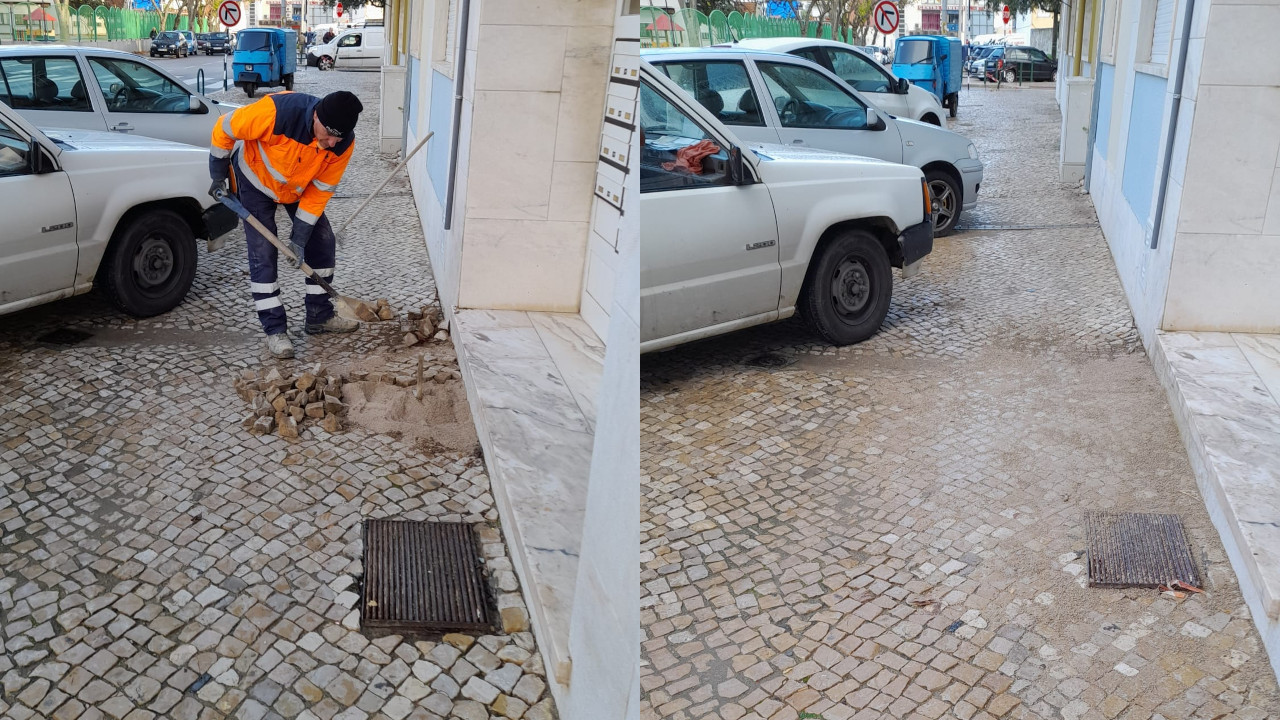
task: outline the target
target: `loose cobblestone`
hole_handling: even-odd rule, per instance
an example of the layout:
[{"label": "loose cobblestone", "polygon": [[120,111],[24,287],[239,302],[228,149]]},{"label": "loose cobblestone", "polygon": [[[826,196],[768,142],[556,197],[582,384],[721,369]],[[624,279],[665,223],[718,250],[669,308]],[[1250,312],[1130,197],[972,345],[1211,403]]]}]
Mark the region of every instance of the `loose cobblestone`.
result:
[{"label": "loose cobblestone", "polygon": [[[641,717],[680,720],[847,720],[851,718],[1280,718],[1276,684],[1221,544],[1207,516],[1166,401],[1141,348],[1111,258],[1086,196],[1055,180],[1059,115],[1048,90],[1006,90],[963,93],[957,129],[974,139],[987,166],[978,209],[961,222],[976,229],[938,240],[920,276],[896,283],[889,319],[881,333],[854,347],[824,346],[795,320],[646,356],[642,361]],[[1104,590],[1085,587],[1083,513],[1087,510],[1179,512],[1207,582],[1206,593],[1178,600],[1151,590]],[[778,353],[789,365],[765,370],[746,361],[764,352]]]},{"label": "loose cobblestone", "polygon": [[[220,252],[200,253],[195,284],[185,303],[170,313],[143,321],[118,314],[94,294],[0,318],[0,718],[35,718],[373,718],[518,717],[485,678],[506,687],[512,674],[498,659],[470,672],[471,694],[493,705],[454,706],[460,685],[444,672],[459,656],[453,645],[388,637],[371,641],[357,633],[362,519],[458,520],[482,524],[486,556],[510,570],[483,462],[474,451],[451,451],[350,425],[335,435],[308,421],[295,439],[252,434],[240,425],[246,407],[233,386],[242,371],[263,369],[266,359],[249,292],[243,232],[236,230]],[[336,286],[349,294],[388,298],[393,309],[411,310],[437,304],[431,272],[407,180],[400,176],[352,225],[337,264]],[[297,360],[266,364],[287,378],[322,362],[328,368],[413,377],[419,352],[437,353],[444,381],[457,382],[456,362],[447,342],[399,351],[400,323],[384,322],[345,336],[296,336]],[[311,72],[300,78],[297,89],[322,94],[343,86],[366,98],[356,156],[329,209],[340,221],[395,165],[377,154],[377,74]],[[551,706],[531,633],[515,632],[480,637],[485,653],[524,662],[518,672],[537,679],[521,697],[530,707]],[[282,296],[300,330],[303,280],[281,264]],[[66,326],[92,333],[79,345],[57,348],[37,341],[47,332]],[[500,603],[525,611],[518,588],[503,588],[492,578]],[[435,658],[443,648],[450,661],[443,666]]]}]

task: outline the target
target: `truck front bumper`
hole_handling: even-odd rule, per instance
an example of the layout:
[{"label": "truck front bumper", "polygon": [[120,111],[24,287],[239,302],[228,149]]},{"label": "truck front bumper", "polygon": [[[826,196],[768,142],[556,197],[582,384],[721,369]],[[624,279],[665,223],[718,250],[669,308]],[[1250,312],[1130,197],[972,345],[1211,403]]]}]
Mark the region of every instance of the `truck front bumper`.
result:
[{"label": "truck front bumper", "polygon": [[934,232],[932,220],[908,227],[900,233],[898,239],[902,249],[902,266],[906,267],[915,263],[931,253],[933,248]]}]

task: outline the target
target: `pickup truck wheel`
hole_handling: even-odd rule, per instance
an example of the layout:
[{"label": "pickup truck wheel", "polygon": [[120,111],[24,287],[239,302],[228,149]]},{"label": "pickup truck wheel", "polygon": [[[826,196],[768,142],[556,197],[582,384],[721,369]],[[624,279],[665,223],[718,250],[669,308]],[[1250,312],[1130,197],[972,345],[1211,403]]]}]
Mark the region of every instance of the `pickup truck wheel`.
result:
[{"label": "pickup truck wheel", "polygon": [[134,316],[149,317],[169,311],[181,302],[191,287],[195,275],[197,250],[192,230],[180,216],[168,210],[152,210],[135,218],[115,237],[99,275],[101,286],[108,298],[121,309]]},{"label": "pickup truck wheel", "polygon": [[952,234],[955,229],[961,209],[962,190],[956,180],[948,174],[939,170],[931,170],[925,173],[931,196],[937,209],[934,218],[934,231],[936,238]]},{"label": "pickup truck wheel", "polygon": [[802,301],[802,311],[811,326],[826,340],[836,345],[847,345],[865,340],[879,329],[889,308],[893,282],[890,262],[884,249],[875,237],[863,230],[852,230],[841,234],[823,247],[820,255],[814,259]]}]

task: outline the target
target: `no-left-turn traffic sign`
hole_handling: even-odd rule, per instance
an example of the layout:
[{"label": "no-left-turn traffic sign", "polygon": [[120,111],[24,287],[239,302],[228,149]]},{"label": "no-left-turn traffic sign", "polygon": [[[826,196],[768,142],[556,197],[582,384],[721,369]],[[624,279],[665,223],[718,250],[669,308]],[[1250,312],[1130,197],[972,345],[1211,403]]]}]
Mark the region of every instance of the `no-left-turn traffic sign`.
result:
[{"label": "no-left-turn traffic sign", "polygon": [[881,0],[875,6],[873,12],[873,20],[876,28],[882,35],[891,35],[897,31],[899,23],[899,10],[897,4],[892,0]]},{"label": "no-left-turn traffic sign", "polygon": [[220,22],[225,26],[229,28],[233,27],[239,23],[241,16],[241,8],[236,0],[225,0],[219,5],[217,13]]}]

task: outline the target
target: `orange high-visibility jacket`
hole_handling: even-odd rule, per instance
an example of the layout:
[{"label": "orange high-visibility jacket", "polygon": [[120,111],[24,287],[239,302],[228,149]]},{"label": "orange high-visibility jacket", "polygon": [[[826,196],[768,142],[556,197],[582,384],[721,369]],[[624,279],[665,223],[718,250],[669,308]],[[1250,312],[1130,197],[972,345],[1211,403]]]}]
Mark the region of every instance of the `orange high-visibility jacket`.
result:
[{"label": "orange high-visibility jacket", "polygon": [[300,93],[279,92],[224,115],[212,130],[211,155],[220,159],[235,155],[239,168],[254,187],[281,204],[298,203],[296,218],[310,225],[315,225],[335,190],[353,153],[353,134],[348,135],[332,149],[324,149],[315,142],[312,120],[319,98]]}]

